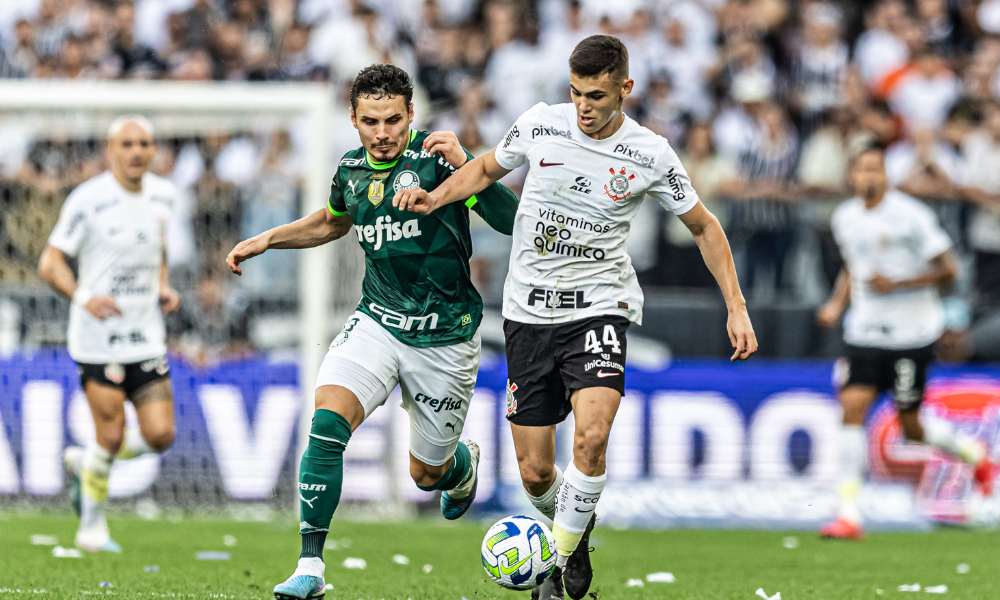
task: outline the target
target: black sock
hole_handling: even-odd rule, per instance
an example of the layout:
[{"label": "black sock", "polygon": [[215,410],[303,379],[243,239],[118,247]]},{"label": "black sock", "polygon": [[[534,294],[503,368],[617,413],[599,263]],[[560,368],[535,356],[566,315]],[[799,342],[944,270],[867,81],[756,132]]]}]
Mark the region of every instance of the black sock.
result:
[{"label": "black sock", "polygon": [[307,533],[301,535],[302,545],[302,549],[300,554],[300,558],[309,557],[316,557],[322,559],[325,542],[328,532],[324,531]]}]

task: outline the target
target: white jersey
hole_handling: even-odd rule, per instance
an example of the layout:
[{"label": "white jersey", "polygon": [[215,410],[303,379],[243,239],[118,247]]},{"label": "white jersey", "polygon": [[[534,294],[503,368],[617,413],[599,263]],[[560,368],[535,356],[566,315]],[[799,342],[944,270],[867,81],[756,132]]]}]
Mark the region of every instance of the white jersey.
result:
[{"label": "white jersey", "polygon": [[510,170],[528,162],[529,168],[514,223],[512,252],[504,292],[503,313],[506,318],[523,323],[545,324],[560,323],[602,315],[620,315],[637,324],[641,324],[643,296],[625,246],[632,221],[647,193],[679,216],[697,205],[698,198],[679,159],[666,140],[626,116],[620,129],[607,139],[593,140],[578,129],[575,106],[571,103],[549,106],[541,102],[519,117],[495,152],[499,165]]},{"label": "white jersey", "polygon": [[160,272],[163,261],[165,230],[177,193],[170,181],[149,173],[144,174],[141,193],[131,193],[121,186],[110,172],[105,172],[81,184],[69,195],[62,208],[59,219],[49,238],[48,244],[78,259],[79,285],[95,296],[112,295],[123,314],[102,321],[94,317],[82,306],[71,304],[68,337],[68,352],[75,361],[85,363],[133,363],[164,355],[166,351],[164,322],[159,304]]},{"label": "white jersey", "polygon": [[848,344],[893,349],[919,348],[935,342],[944,331],[944,314],[937,289],[928,287],[884,293],[874,292],[867,282],[877,273],[891,280],[905,280],[929,271],[933,259],[951,248],[952,242],[938,223],[935,215],[927,206],[902,192],[890,190],[874,209],[867,209],[863,200],[856,197],[841,204],[832,217],[832,229],[851,276],[851,306],[845,318],[844,339]]}]

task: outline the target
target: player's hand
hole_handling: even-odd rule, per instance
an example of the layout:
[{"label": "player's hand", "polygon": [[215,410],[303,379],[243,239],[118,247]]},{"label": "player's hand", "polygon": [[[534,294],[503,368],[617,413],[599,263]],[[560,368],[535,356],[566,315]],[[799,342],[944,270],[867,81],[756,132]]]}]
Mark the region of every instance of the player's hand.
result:
[{"label": "player's hand", "polygon": [[179,293],[175,289],[168,287],[160,289],[159,300],[162,313],[167,314],[179,308],[181,301]]},{"label": "player's hand", "polygon": [[868,283],[873,290],[878,293],[890,293],[898,289],[897,283],[887,278],[879,273],[875,273],[868,281]]},{"label": "player's hand", "polygon": [[437,154],[451,165],[457,169],[464,165],[467,160],[467,155],[459,142],[457,137],[453,132],[447,131],[438,131],[430,134],[426,137],[423,143],[423,149],[432,155]]},{"label": "player's hand", "polygon": [[745,306],[734,310],[730,310],[727,323],[727,329],[732,345],[736,349],[730,361],[746,360],[757,351],[758,346],[755,334],[753,330],[751,322]]},{"label": "player's hand", "polygon": [[425,190],[421,188],[402,189],[393,196],[393,206],[401,211],[409,211],[421,214],[428,214],[434,211],[438,206],[437,200]]},{"label": "player's hand", "polygon": [[227,265],[234,274],[241,276],[243,271],[238,265],[249,259],[265,252],[268,248],[268,241],[262,236],[259,235],[241,242],[228,254],[226,261]]},{"label": "player's hand", "polygon": [[104,296],[94,296],[88,300],[85,307],[90,314],[101,321],[113,316],[121,316],[122,313],[113,296],[108,295]]},{"label": "player's hand", "polygon": [[824,329],[829,329],[835,325],[841,316],[842,311],[840,306],[834,303],[826,303],[819,308],[816,313],[816,321],[819,326]]}]

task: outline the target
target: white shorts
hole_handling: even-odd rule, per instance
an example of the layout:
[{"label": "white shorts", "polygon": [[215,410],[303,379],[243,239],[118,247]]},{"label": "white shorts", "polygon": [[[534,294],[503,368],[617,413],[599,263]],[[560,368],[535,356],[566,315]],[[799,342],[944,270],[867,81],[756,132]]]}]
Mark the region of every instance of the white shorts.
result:
[{"label": "white shorts", "polygon": [[354,393],[364,408],[366,417],[385,402],[390,392],[399,384],[402,392],[402,406],[410,416],[410,453],[423,463],[434,466],[445,464],[453,455],[463,429],[475,385],[480,359],[481,342],[478,331],[471,341],[445,346],[424,348],[412,347],[402,343],[366,314],[356,311],[331,344],[319,370],[316,387],[331,385],[341,386]]}]

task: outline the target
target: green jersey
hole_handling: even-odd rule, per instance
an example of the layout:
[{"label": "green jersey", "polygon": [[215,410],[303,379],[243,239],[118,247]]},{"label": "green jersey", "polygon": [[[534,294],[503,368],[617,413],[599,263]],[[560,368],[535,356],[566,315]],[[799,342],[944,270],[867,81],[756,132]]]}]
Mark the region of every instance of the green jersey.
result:
[{"label": "green jersey", "polygon": [[469,259],[472,252],[468,210],[475,210],[497,231],[510,235],[517,207],[517,196],[497,182],[464,202],[450,204],[427,215],[398,211],[391,205],[395,191],[419,187],[431,192],[456,170],[442,158],[431,155],[421,148],[427,133],[411,130],[409,145],[396,160],[384,163],[373,162],[363,147],[344,155],[333,180],[328,208],[334,215],[349,214],[365,256],[366,267],[359,310],[372,317],[403,343],[417,347],[445,346],[471,340],[482,319],[483,301],[470,279]]}]

